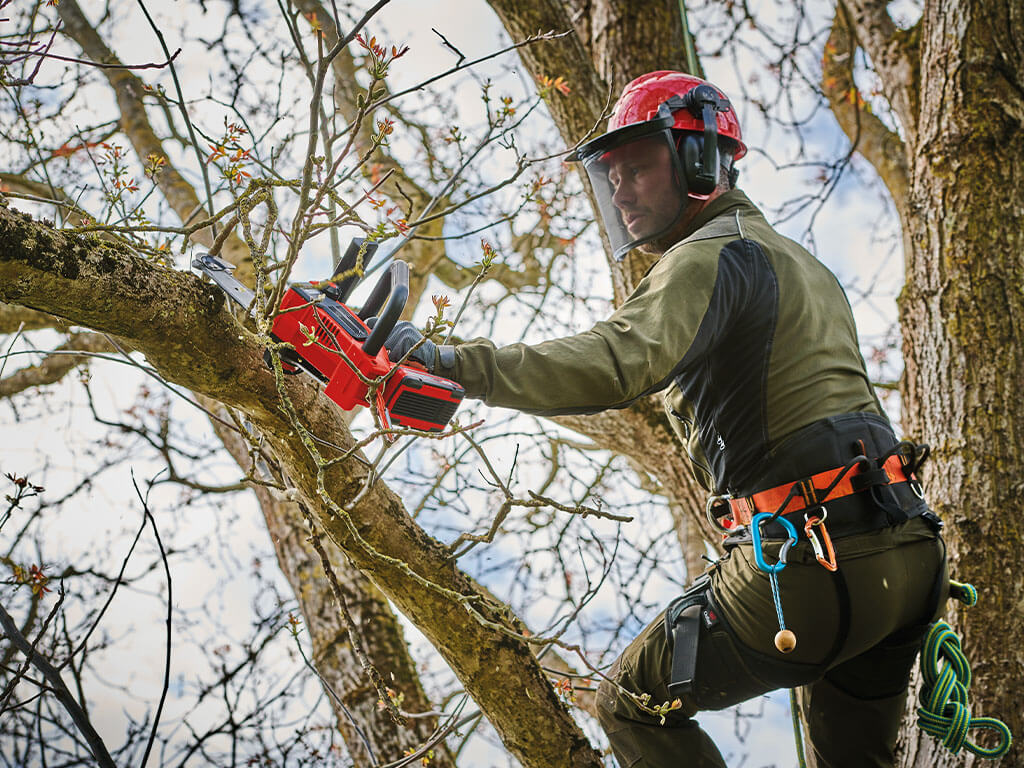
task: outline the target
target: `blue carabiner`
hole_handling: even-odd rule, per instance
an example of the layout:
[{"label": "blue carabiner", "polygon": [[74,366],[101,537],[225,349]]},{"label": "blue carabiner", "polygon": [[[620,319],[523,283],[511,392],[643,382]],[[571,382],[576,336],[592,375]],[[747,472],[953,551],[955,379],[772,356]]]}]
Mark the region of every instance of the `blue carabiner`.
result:
[{"label": "blue carabiner", "polygon": [[757,513],[751,520],[750,525],[755,561],[759,569],[768,573],[777,573],[785,567],[787,554],[790,547],[797,542],[797,535],[795,527],[789,520],[781,516],[775,518],[776,522],[780,523],[790,536],[779,551],[779,562],[771,566],[765,561],[762,549],[763,544],[759,525],[766,520],[772,518],[772,513]]}]

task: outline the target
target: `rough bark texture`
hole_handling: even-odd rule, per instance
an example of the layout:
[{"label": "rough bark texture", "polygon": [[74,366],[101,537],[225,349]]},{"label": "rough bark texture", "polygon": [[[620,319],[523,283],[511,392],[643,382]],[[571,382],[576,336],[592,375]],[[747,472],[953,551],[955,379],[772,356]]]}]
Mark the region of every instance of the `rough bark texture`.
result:
[{"label": "rough bark texture", "polygon": [[[1019,395],[1024,376],[1024,81],[1024,12],[1018,3],[990,2],[927,3],[921,29],[921,108],[914,145],[909,217],[903,222],[907,236],[907,285],[900,304],[906,366],[904,391],[909,432],[934,446],[928,477],[929,497],[949,524],[947,537],[953,572],[958,579],[974,583],[982,593],[977,607],[952,613],[952,623],[963,636],[965,650],[974,663],[973,711],[1002,717],[1020,737],[1024,732],[1021,706],[1024,654],[1019,642],[1024,610],[1022,541],[1024,530],[1019,515],[1005,513],[1024,507],[1024,401]],[[980,761],[942,754],[935,741],[921,736],[908,744],[908,764],[920,766],[973,765]],[[1001,763],[1021,765],[1019,745]]]},{"label": "rough bark texture", "polygon": [[[71,321],[126,338],[165,378],[242,410],[266,438],[305,502],[329,536],[372,581],[420,628],[445,659],[502,738],[506,748],[526,766],[599,766],[602,762],[558,699],[524,639],[518,639],[519,623],[505,608],[487,600],[455,566],[442,546],[414,524],[395,495],[379,483],[352,504],[365,478],[365,466],[353,459],[333,466],[318,483],[316,466],[300,431],[282,414],[273,377],[262,362],[262,346],[224,311],[225,295],[191,275],[155,266],[98,239],[63,234],[5,207],[0,207],[0,300],[58,314]],[[336,407],[305,382],[286,381],[284,385],[299,418],[315,434],[347,449],[353,441]]]},{"label": "rough bark texture", "polygon": [[[973,662],[972,711],[1002,717],[1019,736],[1024,725],[1020,704],[1024,657],[1019,641],[1024,608],[1024,587],[1020,581],[1022,527],[1016,511],[1024,502],[1020,469],[1024,462],[1024,404],[1018,391],[1024,378],[1024,165],[1024,14],[1018,2],[927,2],[917,28],[906,33],[895,31],[882,3],[849,2],[859,41],[875,63],[905,131],[910,168],[908,197],[902,208],[907,280],[900,302],[906,368],[903,386],[906,433],[931,444],[934,455],[925,472],[929,500],[946,522],[952,574],[979,587],[980,603],[967,611],[951,606],[947,617],[963,636],[965,652]],[[935,740],[908,726],[901,737],[903,766],[980,765],[971,754],[951,755]],[[1021,765],[1019,745],[1000,764]]]}]

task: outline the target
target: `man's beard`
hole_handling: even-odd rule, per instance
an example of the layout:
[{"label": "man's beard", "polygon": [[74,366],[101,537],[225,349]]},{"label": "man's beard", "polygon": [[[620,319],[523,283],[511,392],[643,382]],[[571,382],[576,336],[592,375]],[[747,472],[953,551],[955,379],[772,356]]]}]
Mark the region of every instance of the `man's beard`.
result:
[{"label": "man's beard", "polygon": [[663,254],[683,238],[686,225],[694,218],[699,207],[694,206],[694,201],[687,201],[674,222],[665,233],[637,246],[640,251],[648,254],[659,255]]}]

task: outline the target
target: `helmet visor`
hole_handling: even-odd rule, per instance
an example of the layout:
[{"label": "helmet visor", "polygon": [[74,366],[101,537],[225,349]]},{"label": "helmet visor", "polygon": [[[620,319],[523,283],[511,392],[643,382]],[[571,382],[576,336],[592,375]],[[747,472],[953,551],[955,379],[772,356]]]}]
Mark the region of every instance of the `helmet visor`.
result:
[{"label": "helmet visor", "polygon": [[632,248],[667,237],[680,219],[687,197],[675,142],[670,130],[657,120],[631,125],[600,137],[580,148],[579,154],[595,193],[600,213],[616,259],[622,259]]}]

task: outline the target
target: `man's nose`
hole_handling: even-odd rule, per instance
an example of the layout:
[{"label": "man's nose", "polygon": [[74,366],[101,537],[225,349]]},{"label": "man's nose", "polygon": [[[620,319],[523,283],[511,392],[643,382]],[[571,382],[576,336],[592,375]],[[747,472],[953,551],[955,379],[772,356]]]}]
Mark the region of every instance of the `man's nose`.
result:
[{"label": "man's nose", "polygon": [[613,205],[617,208],[621,209],[629,206],[635,202],[635,196],[633,188],[628,182],[624,180],[615,188],[612,198]]}]

